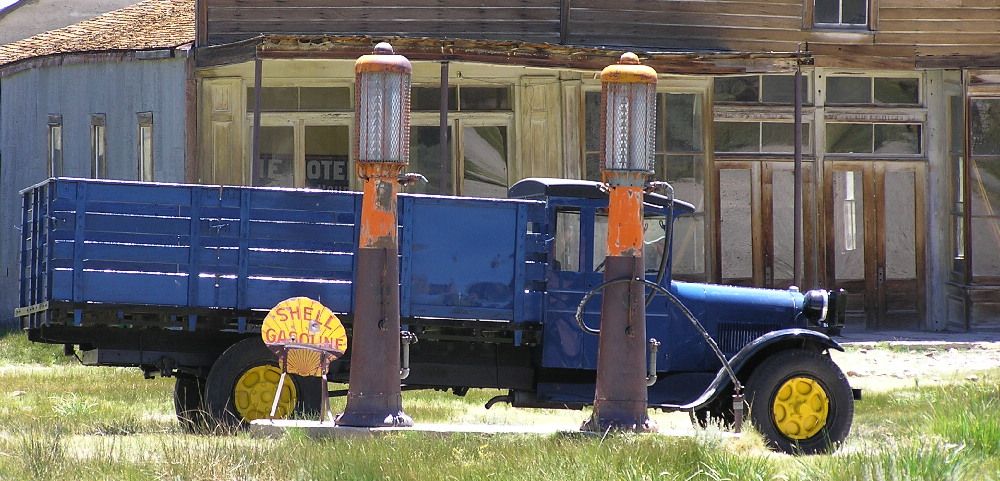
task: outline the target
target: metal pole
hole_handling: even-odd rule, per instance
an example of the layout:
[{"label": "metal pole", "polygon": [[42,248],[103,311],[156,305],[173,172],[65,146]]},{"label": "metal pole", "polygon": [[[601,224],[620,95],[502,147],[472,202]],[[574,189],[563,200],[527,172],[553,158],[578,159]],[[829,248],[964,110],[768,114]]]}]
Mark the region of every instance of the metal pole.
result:
[{"label": "metal pole", "polygon": [[794,77],[794,190],[793,221],[794,225],[793,244],[793,284],[802,288],[803,274],[803,189],[802,166],[802,77],[801,66],[797,66]]},{"label": "metal pole", "polygon": [[[261,117],[262,79],[262,61],[258,56],[255,60],[254,77],[254,99],[253,116],[252,139],[252,163],[251,170],[259,168],[260,156],[260,139]],[[251,173],[250,180],[242,177],[246,174],[240,173],[244,184],[248,184],[252,182],[253,174]],[[217,178],[214,182],[222,183]]]},{"label": "metal pole", "polygon": [[365,427],[392,426],[412,426],[413,420],[402,411],[400,380],[400,332],[397,197],[400,176],[408,161],[409,145],[409,101],[411,64],[406,58],[395,54],[389,44],[381,43],[375,47],[374,54],[362,56],[356,63],[356,131],[357,171],[364,184],[359,241],[356,257],[353,336],[346,410],[335,419],[338,425]]},{"label": "metal pole", "polygon": [[454,192],[450,190],[446,190],[450,184],[449,168],[451,163],[450,152],[450,147],[448,139],[449,86],[449,61],[442,61],[440,73],[440,108],[439,131],[440,159],[440,176],[442,184],[440,194],[449,195]]}]

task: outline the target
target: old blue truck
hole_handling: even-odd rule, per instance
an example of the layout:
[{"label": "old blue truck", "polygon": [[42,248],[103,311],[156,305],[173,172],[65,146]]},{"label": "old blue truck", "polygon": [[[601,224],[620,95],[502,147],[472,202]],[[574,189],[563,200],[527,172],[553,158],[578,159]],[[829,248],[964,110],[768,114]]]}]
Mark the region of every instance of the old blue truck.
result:
[{"label": "old blue truck", "polygon": [[[191,425],[207,422],[240,423],[262,416],[273,398],[279,370],[260,338],[260,324],[268,309],[286,298],[300,295],[316,299],[338,313],[350,332],[361,195],[355,192],[150,183],[54,178],[22,191],[20,305],[16,312],[32,341],[59,344],[87,365],[140,367],[147,377],[170,376],[176,378],[175,405],[180,420]],[[403,328],[420,339],[410,350],[410,372],[403,389],[449,389],[461,396],[470,388],[499,388],[507,393],[492,400],[519,407],[580,408],[593,402],[598,338],[584,331],[599,327],[600,292],[590,292],[601,283],[608,192],[598,182],[527,178],[510,187],[507,200],[404,194],[399,198],[400,306]],[[744,385],[750,419],[773,447],[786,451],[820,452],[832,449],[849,434],[856,394],[828,353],[842,348],[828,335],[842,327],[845,299],[838,292],[758,289],[672,281],[669,254],[673,218],[693,213],[690,204],[651,192],[644,201],[647,277],[676,298],[653,295],[647,310],[647,334],[661,343],[648,393],[650,408],[690,411],[696,419],[733,421],[733,388]],[[287,394],[298,413],[318,409],[320,384],[294,377]],[[330,369],[329,381],[347,382],[350,365],[350,352]],[[698,328],[713,338],[724,358],[716,356]],[[739,382],[726,374],[724,359]]]}]

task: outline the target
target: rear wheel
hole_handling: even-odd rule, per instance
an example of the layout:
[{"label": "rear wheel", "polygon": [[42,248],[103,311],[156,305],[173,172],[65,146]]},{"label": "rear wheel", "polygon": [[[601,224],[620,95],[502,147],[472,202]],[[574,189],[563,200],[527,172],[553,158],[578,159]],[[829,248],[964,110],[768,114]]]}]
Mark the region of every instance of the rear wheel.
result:
[{"label": "rear wheel", "polygon": [[[281,373],[274,355],[259,339],[246,339],[232,346],[223,353],[212,367],[207,378],[204,398],[206,410],[214,421],[224,426],[238,426],[256,419],[266,418],[270,413]],[[300,417],[317,413],[320,409],[321,381],[315,378],[305,378],[294,375],[287,375],[281,391],[275,414],[275,418]]]},{"label": "rear wheel", "polygon": [[750,419],[772,447],[785,452],[812,454],[832,451],[848,436],[852,422],[854,409],[852,391],[843,373],[828,355],[813,351],[796,349],[779,352],[769,357],[756,367],[748,379],[746,387],[747,401],[750,405]]},{"label": "rear wheel", "polygon": [[175,379],[174,398],[175,412],[178,420],[185,429],[191,432],[195,432],[207,426],[207,414],[205,410],[203,400],[205,389],[205,379],[187,375],[178,374]]}]

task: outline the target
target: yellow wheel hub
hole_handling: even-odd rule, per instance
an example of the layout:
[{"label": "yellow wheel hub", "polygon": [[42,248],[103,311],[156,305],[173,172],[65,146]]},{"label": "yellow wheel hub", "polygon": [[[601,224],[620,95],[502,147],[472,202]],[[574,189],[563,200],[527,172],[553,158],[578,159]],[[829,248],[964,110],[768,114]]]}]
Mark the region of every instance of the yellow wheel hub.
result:
[{"label": "yellow wheel hub", "polygon": [[[262,365],[250,369],[243,373],[237,381],[234,388],[234,403],[236,410],[246,422],[269,417],[281,373],[279,367],[268,365]],[[286,418],[292,413],[297,401],[297,391],[291,378],[286,375],[275,414],[276,418]]]},{"label": "yellow wheel hub", "polygon": [[786,381],[778,390],[774,400],[772,408],[775,424],[781,433],[791,439],[802,440],[813,437],[823,429],[827,422],[829,411],[829,399],[823,387],[814,379],[805,377],[795,377]]}]

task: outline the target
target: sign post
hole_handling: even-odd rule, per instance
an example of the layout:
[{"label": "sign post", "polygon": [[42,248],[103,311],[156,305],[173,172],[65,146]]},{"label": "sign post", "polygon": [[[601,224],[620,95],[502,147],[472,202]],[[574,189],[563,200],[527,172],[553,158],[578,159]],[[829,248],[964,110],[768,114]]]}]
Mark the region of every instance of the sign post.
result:
[{"label": "sign post", "polygon": [[[624,53],[618,64],[606,67],[602,72],[601,157],[602,180],[609,186],[607,255],[604,276],[605,282],[644,277],[642,215],[643,193],[653,166],[657,74],[651,67],[640,65],[636,54]],[[644,285],[639,282],[616,282],[608,284],[603,292],[594,408],[592,416],[582,427],[583,431],[603,432],[609,429],[637,431],[648,431],[656,429],[647,414],[645,295]]]},{"label": "sign post", "polygon": [[282,371],[271,408],[269,418],[275,418],[287,373],[310,377],[318,377],[321,384],[321,406],[320,421],[324,421],[329,411],[328,389],[326,377],[331,362],[342,356],[347,350],[347,339],[346,330],[337,316],[321,303],[305,297],[295,297],[283,301],[270,310],[262,324],[261,335],[264,342],[277,357],[279,366]]},{"label": "sign post", "polygon": [[355,92],[356,97],[355,134],[358,176],[364,181],[359,244],[356,256],[353,339],[346,410],[335,419],[338,425],[363,427],[412,426],[412,419],[403,412],[400,383],[401,370],[400,351],[401,335],[399,313],[399,273],[397,227],[397,195],[403,168],[407,165],[409,154],[410,63],[404,56],[395,55],[389,43],[378,43],[373,54],[360,57],[355,64],[356,81]]}]

